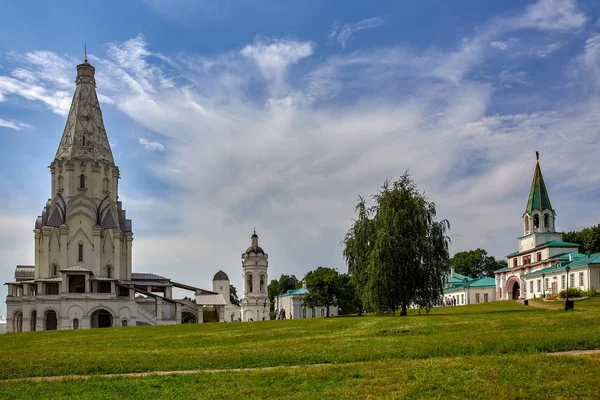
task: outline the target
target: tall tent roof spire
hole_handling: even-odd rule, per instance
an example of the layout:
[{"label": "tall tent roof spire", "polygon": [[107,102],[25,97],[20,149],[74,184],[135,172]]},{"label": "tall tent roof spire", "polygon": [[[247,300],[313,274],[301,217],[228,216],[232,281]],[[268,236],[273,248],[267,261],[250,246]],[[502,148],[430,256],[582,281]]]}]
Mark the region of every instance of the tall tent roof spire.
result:
[{"label": "tall tent roof spire", "polygon": [[526,210],[526,213],[530,214],[535,211],[553,210],[550,201],[539,163],[539,152],[536,151],[536,164]]},{"label": "tall tent roof spire", "polygon": [[87,62],[87,49],[85,48],[85,58],[84,63],[77,65],[76,87],[64,131],[54,160],[68,161],[75,159],[84,160],[103,161],[114,164],[114,160],[104,125],[101,111],[96,91],[95,68]]}]

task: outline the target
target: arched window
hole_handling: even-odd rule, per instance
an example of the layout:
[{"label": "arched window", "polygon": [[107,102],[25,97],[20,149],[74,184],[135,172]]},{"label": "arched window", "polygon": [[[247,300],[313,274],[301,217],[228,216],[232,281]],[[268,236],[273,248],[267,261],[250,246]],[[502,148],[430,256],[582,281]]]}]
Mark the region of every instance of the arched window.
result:
[{"label": "arched window", "polygon": [[85,147],[86,145],[86,136],[84,135],[82,135],[82,146]]},{"label": "arched window", "polygon": [[547,214],[544,214],[544,226],[545,228],[549,228],[549,214],[545,213]]},{"label": "arched window", "polygon": [[79,184],[80,183],[79,187],[83,189],[84,187],[85,189],[85,180],[86,182],[85,176],[86,175],[82,174],[80,176],[80,180]]},{"label": "arched window", "polygon": [[525,216],[525,231],[528,232],[530,231],[530,223],[529,216]]},{"label": "arched window", "polygon": [[324,317],[325,315],[325,310],[323,307],[321,310],[321,317]]},{"label": "arched window", "polygon": [[247,274],[246,279],[246,288],[247,292],[253,292],[253,278],[252,274]]},{"label": "arched window", "polygon": [[128,326],[128,322],[127,320],[123,320],[122,323],[122,327],[126,327]]},{"label": "arched window", "polygon": [[78,319],[74,319],[73,322],[73,329],[75,330],[79,329],[79,321]]},{"label": "arched window", "polygon": [[79,243],[78,248],[78,260],[79,262],[83,262],[83,254],[84,256],[83,248],[83,244],[81,243]]},{"label": "arched window", "polygon": [[260,291],[261,293],[264,292],[265,286],[265,277],[262,273],[260,276]]},{"label": "arched window", "polygon": [[107,272],[107,278],[112,278],[112,266],[108,265],[106,268]]},{"label": "arched window", "polygon": [[534,229],[536,229],[540,227],[540,221],[538,213],[533,216],[533,221]]}]

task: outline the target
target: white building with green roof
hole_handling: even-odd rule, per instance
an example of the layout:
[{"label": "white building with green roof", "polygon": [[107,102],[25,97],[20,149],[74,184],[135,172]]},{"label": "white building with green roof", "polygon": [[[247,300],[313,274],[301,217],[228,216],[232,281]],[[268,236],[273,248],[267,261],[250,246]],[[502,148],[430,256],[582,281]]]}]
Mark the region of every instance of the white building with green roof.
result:
[{"label": "white building with green roof", "polygon": [[494,278],[484,276],[477,278],[473,278],[454,272],[456,271],[452,265],[450,274],[446,277],[444,285],[443,306],[474,304],[484,302],[496,301],[496,287]]},{"label": "white building with green roof", "polygon": [[[508,266],[499,270],[495,271],[496,295],[498,300],[521,299],[528,299],[557,294],[568,286],[586,290],[592,288],[600,290],[600,253],[587,255],[578,253],[579,244],[562,241],[562,233],[556,231],[555,226],[556,213],[551,204],[539,163],[539,155],[536,151],[536,165],[526,209],[522,217],[524,235],[518,238],[518,250],[508,255]],[[567,277],[567,266],[571,270]]]},{"label": "white building with green roof", "polygon": [[[285,293],[276,297],[275,300],[275,311],[277,319],[283,317],[286,319],[302,319],[319,317],[323,317],[327,316],[327,307],[305,307],[304,303],[304,299],[309,292],[306,286],[306,281],[302,281],[302,288],[293,290],[289,290]],[[334,306],[329,306],[329,316],[336,316],[340,313],[338,307]]]}]

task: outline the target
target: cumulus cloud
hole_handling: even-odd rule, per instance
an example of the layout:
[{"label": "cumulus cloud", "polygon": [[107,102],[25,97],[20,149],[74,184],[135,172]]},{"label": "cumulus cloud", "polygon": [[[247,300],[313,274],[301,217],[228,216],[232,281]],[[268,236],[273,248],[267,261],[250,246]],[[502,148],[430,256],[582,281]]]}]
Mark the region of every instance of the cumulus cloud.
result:
[{"label": "cumulus cloud", "polygon": [[280,89],[283,83],[284,74],[290,65],[298,63],[302,59],[311,55],[314,51],[314,43],[310,42],[303,42],[287,39],[282,39],[274,38],[268,39],[260,38],[245,47],[239,52],[244,56],[254,60],[260,69],[265,80],[275,89]]},{"label": "cumulus cloud", "polygon": [[370,29],[378,27],[384,23],[384,19],[381,17],[371,17],[373,18],[368,18],[355,23],[341,25],[339,24],[335,24],[332,29],[329,35],[330,40],[337,40],[340,45],[344,48],[346,47],[346,43],[352,38],[355,33],[366,29]]}]

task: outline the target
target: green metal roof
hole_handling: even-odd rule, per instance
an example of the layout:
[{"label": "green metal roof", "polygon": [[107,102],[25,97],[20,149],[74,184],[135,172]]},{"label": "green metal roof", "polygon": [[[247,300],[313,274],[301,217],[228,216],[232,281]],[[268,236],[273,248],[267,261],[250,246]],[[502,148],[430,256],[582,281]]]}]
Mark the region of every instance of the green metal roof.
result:
[{"label": "green metal roof", "polygon": [[540,211],[549,210],[553,210],[551,205],[546,187],[543,178],[539,164],[539,158],[536,162],[536,165],[533,178],[527,205],[526,213],[531,214],[535,210]]},{"label": "green metal roof", "polygon": [[590,265],[591,264],[600,264],[600,253],[586,255],[578,253],[572,253],[574,259],[571,261],[561,262],[560,267],[553,266],[523,275],[525,277],[540,275],[543,273],[546,273],[558,271],[566,269],[566,267],[573,268]]},{"label": "green metal roof", "polygon": [[565,242],[556,240],[548,242],[539,245],[534,248],[527,250],[514,252],[506,256],[506,257],[510,257],[521,254],[522,253],[527,253],[532,252],[539,249],[547,247],[577,247],[577,249],[580,245],[576,243]]},{"label": "green metal roof", "polygon": [[302,288],[294,290],[289,290],[284,294],[280,295],[281,297],[295,295],[301,295],[308,294],[309,292],[309,290],[305,288]]},{"label": "green metal roof", "polygon": [[474,288],[488,288],[495,287],[496,283],[495,278],[489,277],[483,277],[481,278],[477,278],[467,282],[463,282],[459,284],[457,284],[453,287],[444,289],[444,292],[450,292],[456,290],[463,289],[467,287]]}]

